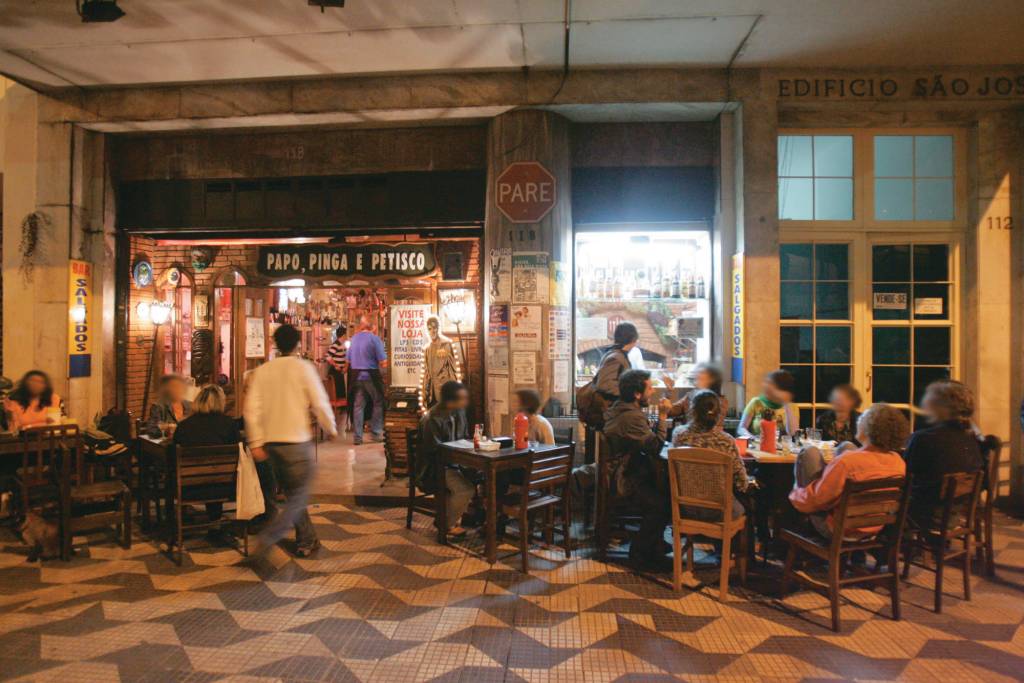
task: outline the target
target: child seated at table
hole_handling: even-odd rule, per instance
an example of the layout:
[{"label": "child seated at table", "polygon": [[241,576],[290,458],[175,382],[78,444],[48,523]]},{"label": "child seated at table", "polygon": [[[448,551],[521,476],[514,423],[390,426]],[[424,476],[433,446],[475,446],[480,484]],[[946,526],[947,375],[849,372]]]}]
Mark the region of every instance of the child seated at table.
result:
[{"label": "child seated at table", "polygon": [[[415,463],[415,483],[424,494],[434,494],[437,488],[437,469],[439,465],[441,445],[446,442],[469,438],[469,432],[465,410],[469,404],[469,394],[464,384],[457,381],[448,381],[441,386],[440,399],[420,420],[420,442]],[[466,531],[461,524],[461,518],[468,509],[476,491],[476,485],[459,467],[450,466],[445,469],[447,534],[451,538],[465,537]]]},{"label": "child seated at table", "polygon": [[[905,463],[898,452],[906,442],[909,434],[909,424],[901,411],[885,403],[876,403],[860,416],[857,425],[857,439],[862,445],[861,449],[847,451],[835,456],[827,466],[820,450],[813,447],[806,448],[799,454],[795,466],[795,486],[788,496],[796,511],[810,515],[810,522],[816,531],[826,537],[832,537],[832,511],[838,503],[848,480],[858,482],[904,476],[906,471]],[[880,528],[866,528],[858,530],[865,535],[877,534]]]},{"label": "child seated at table", "polygon": [[767,412],[772,414],[778,426],[778,434],[794,434],[799,427],[799,417],[797,409],[791,404],[796,382],[792,374],[785,370],[777,369],[765,376],[762,385],[762,393],[749,401],[743,412],[737,432],[740,437],[760,437],[762,416]]},{"label": "child seated at table", "polygon": [[541,406],[541,396],[535,389],[521,389],[516,391],[516,395],[518,402],[518,411],[522,412],[528,417],[529,425],[527,437],[528,441],[544,445],[555,445],[553,428],[550,422],[543,416],[539,414]]}]

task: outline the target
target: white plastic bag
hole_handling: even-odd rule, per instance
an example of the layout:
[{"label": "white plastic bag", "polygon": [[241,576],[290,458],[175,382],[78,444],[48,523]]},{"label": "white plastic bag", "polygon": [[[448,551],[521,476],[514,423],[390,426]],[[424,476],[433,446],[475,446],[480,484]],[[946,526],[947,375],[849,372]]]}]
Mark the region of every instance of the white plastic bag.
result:
[{"label": "white plastic bag", "polygon": [[239,443],[239,453],[236,482],[236,520],[249,520],[265,512],[265,503],[254,461],[244,444]]}]

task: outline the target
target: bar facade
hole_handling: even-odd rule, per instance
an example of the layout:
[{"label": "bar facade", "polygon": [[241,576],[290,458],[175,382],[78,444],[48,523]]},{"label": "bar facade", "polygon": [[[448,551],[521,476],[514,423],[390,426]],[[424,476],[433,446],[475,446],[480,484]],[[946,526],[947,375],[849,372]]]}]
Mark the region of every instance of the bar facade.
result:
[{"label": "bar facade", "polygon": [[[5,96],[3,374],[14,377],[37,365],[54,374],[71,414],[84,419],[109,406],[141,408],[153,339],[157,338],[155,373],[171,370],[194,376],[196,331],[208,329],[211,376],[239,387],[245,371],[269,355],[269,327],[284,316],[299,316],[314,354],[340,314],[332,305],[361,311],[360,290],[379,306],[425,305],[440,314],[453,296],[474,310],[473,328],[449,335],[463,341],[475,404],[492,432],[507,431],[514,390],[536,386],[557,415],[571,415],[573,388],[586,381],[616,321],[631,319],[640,326],[644,363],[659,376],[683,377],[700,360],[713,359],[725,366],[732,406],[757,393],[761,376],[779,365],[795,373],[802,421],[812,422],[835,384],[852,383],[869,402],[886,401],[909,411],[928,381],[947,375],[964,380],[977,392],[979,427],[1012,443],[1002,471],[1003,493],[1018,501],[1023,493],[1017,410],[1024,392],[1021,362],[1022,245],[1019,233],[1023,71],[949,68],[937,70],[796,71],[648,69],[575,72],[551,104],[560,74],[543,72],[343,79],[89,91],[45,97],[15,86]],[[342,269],[327,256],[314,276],[267,266],[270,249],[358,249],[373,245],[427,245],[436,262],[430,271],[376,275]],[[87,377],[69,373],[70,258],[92,263],[91,372]],[[155,337],[142,305],[156,299],[170,303],[177,314]],[[21,249],[22,223],[32,214],[41,228],[40,250],[26,259]],[[362,113],[359,125],[339,128],[356,110]],[[284,124],[334,126],[279,131]]]}]

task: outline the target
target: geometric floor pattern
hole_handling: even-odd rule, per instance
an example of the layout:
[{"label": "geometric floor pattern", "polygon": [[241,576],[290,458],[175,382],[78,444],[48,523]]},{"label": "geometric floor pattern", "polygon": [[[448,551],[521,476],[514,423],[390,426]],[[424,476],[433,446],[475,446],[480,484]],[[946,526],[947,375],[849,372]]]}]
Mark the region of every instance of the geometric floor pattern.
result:
[{"label": "geometric floor pattern", "polygon": [[[242,681],[521,682],[843,680],[972,681],[1021,680],[1024,668],[1024,524],[1004,517],[999,518],[997,579],[975,578],[972,603],[960,600],[961,574],[950,569],[943,615],[931,612],[931,574],[914,573],[904,594],[902,622],[889,620],[886,593],[851,589],[843,608],[843,634],[830,632],[826,599],[809,592],[794,593],[781,603],[774,597],[778,568],[755,568],[746,589],[733,586],[729,602],[720,603],[712,586],[676,594],[669,587],[583,555],[567,562],[558,552],[534,552],[530,576],[517,572],[518,558],[510,557],[493,567],[459,549],[437,546],[424,517],[413,531],[404,530],[404,510],[358,508],[322,502],[311,509],[323,546],[315,558],[295,559],[276,549],[264,567],[239,566],[237,552],[194,541],[180,569],[142,536],[128,552],[103,537],[80,547],[73,562],[29,563],[8,530],[0,540],[0,680],[71,682],[113,681]],[[718,574],[710,567],[697,575],[711,583]]]}]

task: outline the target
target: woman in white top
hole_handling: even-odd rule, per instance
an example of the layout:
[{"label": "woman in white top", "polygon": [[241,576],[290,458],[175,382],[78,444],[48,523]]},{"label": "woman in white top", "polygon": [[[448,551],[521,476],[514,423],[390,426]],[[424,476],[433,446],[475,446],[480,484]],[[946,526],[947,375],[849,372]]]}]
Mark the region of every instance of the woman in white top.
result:
[{"label": "woman in white top", "polygon": [[541,403],[541,398],[538,392],[532,389],[521,389],[516,392],[518,403],[518,410],[526,414],[529,420],[528,441],[546,445],[554,445],[555,441],[552,426],[546,418],[539,414]]}]

